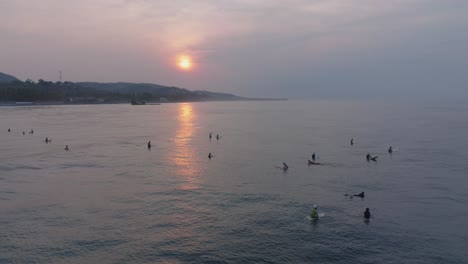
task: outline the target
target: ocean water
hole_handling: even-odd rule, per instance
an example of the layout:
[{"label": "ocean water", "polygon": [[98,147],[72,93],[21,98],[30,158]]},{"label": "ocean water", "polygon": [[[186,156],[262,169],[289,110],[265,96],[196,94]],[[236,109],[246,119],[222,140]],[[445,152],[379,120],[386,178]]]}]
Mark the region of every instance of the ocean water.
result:
[{"label": "ocean water", "polygon": [[[468,139],[468,106],[464,104],[444,104],[326,101],[289,101],[285,102],[238,102],[166,104],[150,106],[112,105],[17,107],[0,107],[0,263],[468,263]],[[314,222],[305,219],[315,203],[325,216]],[[317,153],[322,166],[307,166],[313,152]],[[365,223],[362,216],[365,208],[370,208],[372,219]],[[366,197],[351,199],[344,195],[365,191]],[[379,155],[378,162],[366,162],[365,154]],[[284,160],[291,167],[285,172],[277,168]],[[207,138],[210,132],[222,135],[220,140]],[[386,153],[389,145],[397,149],[392,155]],[[145,144],[151,140],[153,147],[149,152]],[[349,144],[351,137],[356,141],[354,147]],[[46,137],[52,138],[52,143],[44,143]],[[210,151],[214,156],[210,161],[207,156]],[[63,150],[69,144],[70,151]]]}]

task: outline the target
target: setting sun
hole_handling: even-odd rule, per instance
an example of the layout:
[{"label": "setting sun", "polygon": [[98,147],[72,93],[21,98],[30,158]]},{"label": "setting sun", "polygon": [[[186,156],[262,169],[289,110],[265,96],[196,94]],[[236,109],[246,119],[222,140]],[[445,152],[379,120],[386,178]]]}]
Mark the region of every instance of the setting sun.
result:
[{"label": "setting sun", "polygon": [[183,70],[189,70],[191,69],[193,65],[192,60],[189,56],[180,56],[178,60],[178,67]]}]

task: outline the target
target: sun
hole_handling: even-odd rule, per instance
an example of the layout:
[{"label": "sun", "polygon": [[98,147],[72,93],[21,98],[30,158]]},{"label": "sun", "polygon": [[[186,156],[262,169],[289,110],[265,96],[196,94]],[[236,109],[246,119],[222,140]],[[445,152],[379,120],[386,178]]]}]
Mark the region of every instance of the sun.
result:
[{"label": "sun", "polygon": [[185,56],[181,56],[178,58],[178,62],[177,64],[180,69],[185,70],[190,70],[193,66],[192,58],[184,55]]}]

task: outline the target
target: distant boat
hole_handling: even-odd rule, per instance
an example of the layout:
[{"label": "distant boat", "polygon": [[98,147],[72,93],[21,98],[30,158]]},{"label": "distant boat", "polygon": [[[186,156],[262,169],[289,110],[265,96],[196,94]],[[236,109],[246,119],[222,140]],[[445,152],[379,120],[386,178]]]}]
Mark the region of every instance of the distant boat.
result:
[{"label": "distant boat", "polygon": [[131,104],[132,105],[146,105],[146,102],[145,101],[139,102],[135,101],[137,100],[132,99]]},{"label": "distant boat", "polygon": [[15,105],[32,105],[35,103],[31,102],[15,102]]}]

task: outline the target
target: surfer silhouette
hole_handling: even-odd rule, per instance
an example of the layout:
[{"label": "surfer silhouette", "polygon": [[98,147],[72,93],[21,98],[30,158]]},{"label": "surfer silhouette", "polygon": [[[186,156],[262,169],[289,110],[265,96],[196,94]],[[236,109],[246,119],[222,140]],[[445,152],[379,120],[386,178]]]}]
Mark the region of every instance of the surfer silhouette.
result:
[{"label": "surfer silhouette", "polygon": [[369,208],[366,208],[365,212],[364,213],[364,218],[366,219],[370,219],[371,218],[371,214],[370,213]]}]

